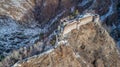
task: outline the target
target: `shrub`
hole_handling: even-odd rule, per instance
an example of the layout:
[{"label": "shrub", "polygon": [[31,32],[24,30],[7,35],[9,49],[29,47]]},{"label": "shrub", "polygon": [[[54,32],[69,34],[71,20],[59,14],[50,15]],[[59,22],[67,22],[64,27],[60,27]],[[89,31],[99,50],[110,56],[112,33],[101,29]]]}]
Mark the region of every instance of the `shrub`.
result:
[{"label": "shrub", "polygon": [[56,37],[54,36],[52,40],[50,42],[51,45],[54,46],[56,42]]},{"label": "shrub", "polygon": [[40,33],[40,38],[44,39],[42,38],[44,38],[44,33]]},{"label": "shrub", "polygon": [[79,13],[79,11],[77,10],[75,10],[75,15],[78,15]]},{"label": "shrub", "polygon": [[75,16],[79,14],[79,12],[80,11],[76,10],[72,13],[72,16]]},{"label": "shrub", "polygon": [[56,41],[55,40],[51,40],[50,43],[53,47],[54,46]]},{"label": "shrub", "polygon": [[2,55],[0,55],[0,61],[2,61],[5,57]]},{"label": "shrub", "polygon": [[79,11],[77,10],[73,11],[75,12],[70,13],[69,18],[71,19],[75,18],[75,15],[76,17],[79,13]]}]

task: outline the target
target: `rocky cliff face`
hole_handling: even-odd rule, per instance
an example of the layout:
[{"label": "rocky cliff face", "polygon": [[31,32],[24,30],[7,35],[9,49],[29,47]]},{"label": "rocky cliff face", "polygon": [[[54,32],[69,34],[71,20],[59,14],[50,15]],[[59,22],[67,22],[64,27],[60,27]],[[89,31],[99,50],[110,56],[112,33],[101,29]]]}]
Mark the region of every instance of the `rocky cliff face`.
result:
[{"label": "rocky cliff face", "polygon": [[21,61],[15,64],[14,67],[40,67],[38,66],[45,67],[77,67],[110,67],[119,67],[120,65],[120,58],[119,53],[116,46],[114,41],[113,40],[106,31],[99,23],[91,22],[81,26],[79,30],[75,29],[70,32],[66,38],[66,40],[69,42],[65,43],[59,44],[59,46],[54,49],[51,49],[41,54],[27,59],[23,61]]}]

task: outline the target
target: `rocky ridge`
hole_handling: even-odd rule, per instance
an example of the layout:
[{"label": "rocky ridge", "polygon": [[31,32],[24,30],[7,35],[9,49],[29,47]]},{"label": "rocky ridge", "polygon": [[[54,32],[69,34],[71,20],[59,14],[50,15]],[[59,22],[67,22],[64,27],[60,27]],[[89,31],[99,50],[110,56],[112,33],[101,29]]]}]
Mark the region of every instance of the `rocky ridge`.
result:
[{"label": "rocky ridge", "polygon": [[[113,26],[110,26],[110,30],[111,30],[115,27],[118,22],[116,22],[116,16],[117,18],[116,11],[117,0],[103,0],[105,1],[99,0],[16,0],[18,1],[12,0],[1,0],[0,3],[0,44],[0,58],[4,59],[5,61],[0,61],[2,62],[2,63],[7,65],[7,64],[11,66],[11,63],[13,64],[14,63],[25,58],[41,53],[49,49],[53,48],[54,45],[48,44],[47,41],[50,37],[51,41],[54,34],[54,30],[55,32],[58,26],[59,26],[61,22],[59,22],[61,18],[68,16],[69,20],[74,19],[76,16],[77,15],[88,12],[92,13],[96,13],[100,15],[101,18],[104,23],[102,24],[111,25]],[[17,60],[13,58],[14,54],[15,54],[17,53],[16,57],[17,57]],[[12,62],[10,63],[4,62],[7,61],[11,62],[10,61],[12,56]],[[7,59],[2,58],[5,57],[8,56]],[[37,41],[41,41],[42,38],[43,40],[44,41],[40,42]],[[28,55],[24,55],[27,53],[28,50]],[[46,35],[40,35],[44,33]],[[112,36],[115,36],[116,38],[116,34]],[[117,41],[119,39],[118,37]],[[117,35],[119,34],[118,32]],[[46,44],[48,45],[43,45]],[[19,54],[20,56],[18,56]],[[1,66],[1,62],[0,64]],[[104,8],[101,8],[102,7]],[[19,57],[19,60],[18,58]]]},{"label": "rocky ridge", "polygon": [[[10,48],[7,48],[4,50],[8,51],[12,49],[12,47],[14,48],[20,48],[22,46],[24,47],[25,44],[30,44],[30,45],[37,41],[39,38],[39,34],[42,33],[52,31],[48,29],[53,26],[51,25],[55,23],[61,18],[65,16],[66,16],[71,15],[69,16],[70,18],[72,13],[74,15],[77,9],[79,13],[90,12],[96,13],[101,15],[100,16],[105,18],[112,15],[109,15],[109,13],[110,11],[114,11],[112,13],[116,13],[113,8],[114,7],[115,7],[116,2],[113,1],[115,0],[107,0],[103,1],[99,0],[76,0],[72,1],[66,0],[67,1],[61,0],[42,0],[16,0],[18,1],[10,0],[3,0],[1,1],[0,2],[0,10],[1,8],[0,15],[1,16],[0,23],[0,27],[1,25],[0,32],[0,37],[1,35],[0,42],[1,48],[4,47],[3,45],[10,46]],[[106,6],[100,10],[99,8],[104,5]],[[58,23],[54,28],[58,28],[56,27],[60,24]],[[22,26],[25,24],[26,27]],[[16,45],[11,45],[11,44],[15,44]],[[21,38],[23,39],[25,40],[21,40]],[[1,51],[3,50],[2,48]],[[27,27],[26,25],[27,23]],[[98,3],[100,4],[97,4]],[[104,4],[105,3],[107,4]],[[113,7],[110,7],[111,6]],[[110,8],[112,9],[109,9]],[[50,12],[47,12],[48,11]],[[41,15],[42,14],[44,15]],[[46,21],[43,21],[44,20]],[[16,36],[13,36],[14,35]],[[18,47],[17,46],[18,44]]]},{"label": "rocky ridge", "polygon": [[22,61],[20,61],[13,66],[14,67],[33,67],[33,66],[37,67],[41,66],[42,67],[50,67],[48,66],[55,67],[71,67],[69,66],[74,67],[104,67],[108,66],[113,67],[119,67],[120,59],[119,53],[117,49],[116,45],[114,41],[109,35],[105,29],[103,28],[99,22],[90,21],[89,23],[84,24],[79,27],[79,29],[74,29],[66,35],[68,36],[63,39],[65,41],[60,41],[60,44],[59,41],[57,46],[56,44],[56,47],[51,49],[47,51],[42,53],[43,54],[33,56],[33,57],[28,58]]}]

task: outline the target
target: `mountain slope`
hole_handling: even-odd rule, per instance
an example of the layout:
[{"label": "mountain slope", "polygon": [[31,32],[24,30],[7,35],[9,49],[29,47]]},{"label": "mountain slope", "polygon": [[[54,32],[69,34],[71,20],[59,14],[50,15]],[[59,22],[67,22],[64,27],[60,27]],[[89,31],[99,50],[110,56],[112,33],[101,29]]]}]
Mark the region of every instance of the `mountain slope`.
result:
[{"label": "mountain slope", "polygon": [[105,29],[98,23],[100,22],[89,22],[89,23],[82,25],[81,25],[79,29],[74,29],[70,32],[67,35],[64,39],[65,40],[67,40],[67,42],[58,43],[60,44],[58,46],[43,53],[42,54],[31,57],[22,61],[20,61],[13,66],[16,67],[48,67],[80,67],[112,67],[119,67],[120,65],[120,60],[119,53],[117,49],[116,45],[114,41],[109,35]]},{"label": "mountain slope", "polygon": [[[55,41],[56,33],[59,34],[60,31],[64,31],[59,27],[64,27],[64,21],[71,21],[78,19],[77,17],[79,17],[80,19],[81,14],[89,13],[98,14],[100,15],[101,20],[103,23],[101,24],[110,25],[111,25],[109,30],[113,30],[113,34],[112,35],[115,39],[119,41],[119,32],[118,28],[114,30],[112,29],[115,28],[117,24],[119,26],[118,22],[116,22],[117,18],[116,8],[117,2],[119,0],[1,0],[0,2],[0,66],[3,67],[5,66],[1,66],[1,65],[5,65],[8,67],[9,67],[18,61],[29,57],[32,56],[43,53],[43,52],[52,48],[54,48],[55,44],[54,45]],[[96,38],[97,35],[89,39],[95,40],[100,40],[102,45],[103,43],[104,37],[104,35],[102,39]],[[61,18],[66,19],[60,22]],[[92,43],[92,41],[91,41],[88,43]],[[96,33],[100,33],[93,31]],[[85,34],[85,36],[87,35],[89,34]],[[88,33],[90,32],[85,31]],[[69,38],[72,37],[71,35]],[[82,39],[86,40],[85,38]],[[74,41],[70,40],[72,41],[70,43]],[[85,45],[87,43],[86,41]],[[94,43],[93,46],[95,46]],[[67,16],[67,20],[66,18]]]}]

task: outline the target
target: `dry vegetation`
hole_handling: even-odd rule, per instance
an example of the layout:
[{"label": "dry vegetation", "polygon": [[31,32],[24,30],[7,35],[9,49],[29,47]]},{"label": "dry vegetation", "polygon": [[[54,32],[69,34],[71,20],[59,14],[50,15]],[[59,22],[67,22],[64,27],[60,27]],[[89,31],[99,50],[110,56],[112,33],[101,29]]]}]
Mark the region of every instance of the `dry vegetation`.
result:
[{"label": "dry vegetation", "polygon": [[81,26],[79,30],[73,30],[71,31],[73,32],[69,33],[68,40],[69,45],[65,46],[66,45],[62,45],[58,47],[53,51],[47,54],[42,55],[34,58],[32,58],[26,61],[20,62],[21,66],[22,67],[39,67],[50,67],[48,66],[55,67],[88,67],[86,66],[93,67],[119,67],[120,65],[120,58],[118,53],[118,49],[117,51],[115,43],[113,40],[106,31],[100,24],[92,22],[89,23],[85,25]]},{"label": "dry vegetation", "polygon": [[50,67],[48,66],[53,67],[81,67],[81,66],[78,61],[75,57],[75,54],[74,56],[73,51],[70,47],[66,46],[60,46],[60,47],[54,50],[55,51],[48,54],[46,54],[38,58],[31,59],[29,62],[30,63],[22,63],[22,66],[20,67]]},{"label": "dry vegetation", "polygon": [[[74,30],[72,31],[70,36],[69,37],[69,42],[72,47],[74,47],[75,51],[79,53],[81,57],[82,56],[84,59],[84,61],[85,59],[87,63],[94,66],[95,67],[99,67],[101,65],[102,65],[101,67],[107,67],[105,66],[115,67],[119,67],[120,59],[117,48],[116,49],[116,45],[114,41],[110,36],[106,30],[100,25],[95,23],[91,23],[84,25],[80,27],[80,30]],[[87,67],[85,66],[83,65],[83,67]],[[91,65],[90,67],[92,67]]]},{"label": "dry vegetation", "polygon": [[36,55],[40,53],[42,53],[43,49],[43,43],[41,42],[39,42],[35,44],[34,45],[22,48],[21,48],[18,50],[13,50],[13,52],[10,52],[12,53],[0,62],[0,67],[10,67],[11,66],[19,60],[19,61],[34,55]]}]

